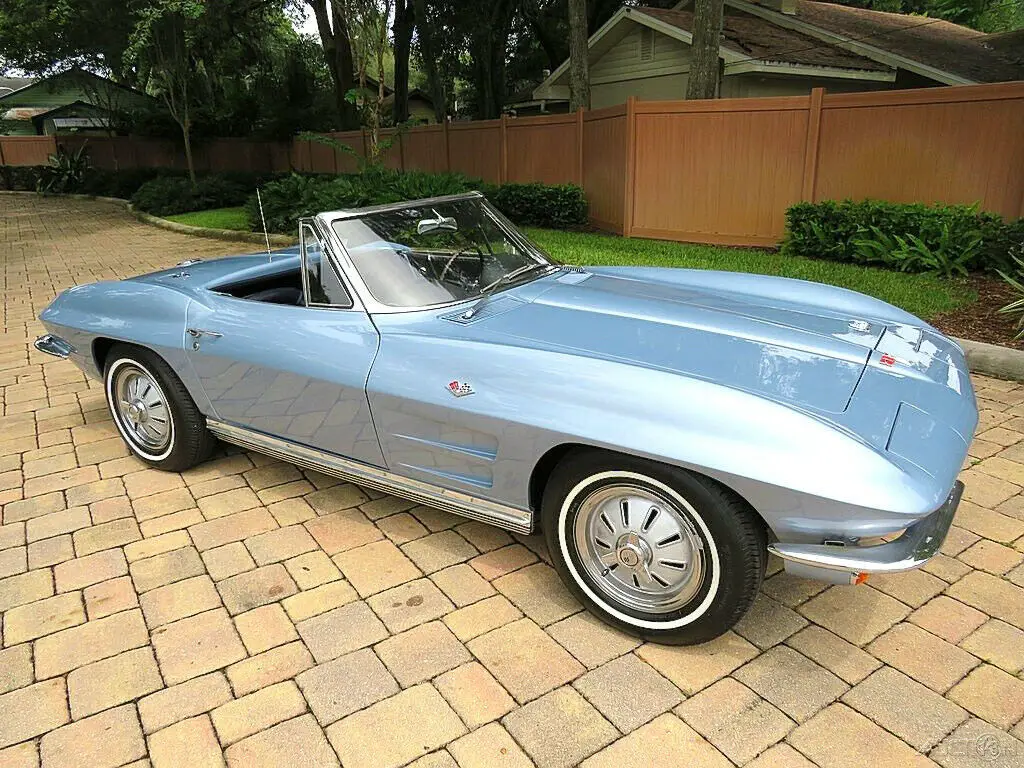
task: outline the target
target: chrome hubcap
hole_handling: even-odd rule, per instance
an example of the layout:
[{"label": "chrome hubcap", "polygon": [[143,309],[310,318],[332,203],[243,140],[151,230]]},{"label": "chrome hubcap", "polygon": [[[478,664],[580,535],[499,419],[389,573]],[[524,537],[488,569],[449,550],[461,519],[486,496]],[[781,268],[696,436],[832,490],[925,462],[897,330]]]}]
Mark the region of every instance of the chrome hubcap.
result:
[{"label": "chrome hubcap", "polygon": [[169,445],[171,438],[171,422],[164,394],[155,381],[143,369],[130,365],[125,365],[117,371],[112,390],[115,398],[116,413],[127,435],[146,452],[159,452]]},{"label": "chrome hubcap", "polygon": [[644,487],[628,484],[599,488],[584,499],[576,516],[574,537],[583,565],[593,581],[612,598],[630,608],[648,613],[666,613],[678,610],[693,599],[704,580],[705,562],[703,542],[685,511],[674,501]]}]

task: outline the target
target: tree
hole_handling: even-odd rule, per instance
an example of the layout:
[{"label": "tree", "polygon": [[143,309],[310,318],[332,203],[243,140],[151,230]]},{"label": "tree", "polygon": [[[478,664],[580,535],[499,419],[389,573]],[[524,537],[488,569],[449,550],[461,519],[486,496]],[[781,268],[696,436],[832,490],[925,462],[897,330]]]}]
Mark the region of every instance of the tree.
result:
[{"label": "tree", "polygon": [[140,12],[125,55],[127,60],[148,72],[151,85],[164,101],[172,117],[181,129],[189,178],[194,186],[196,181],[191,142],[194,93],[199,72],[202,67],[202,22],[207,6],[200,0],[157,0]]},{"label": "tree", "polygon": [[367,97],[367,70],[372,66],[376,69],[377,91],[375,97],[362,104],[365,123],[370,130],[369,159],[374,163],[380,155],[380,132],[385,83],[385,57],[388,51],[388,21],[391,14],[391,0],[350,0],[350,36],[358,77],[358,92],[346,95],[349,100],[358,102]]},{"label": "tree", "polygon": [[582,108],[589,109],[591,104],[589,70],[589,60],[586,0],[568,0],[570,65],[570,112]]},{"label": "tree", "polygon": [[694,0],[694,13],[691,52],[691,59],[686,99],[712,99],[717,97],[720,73],[719,60],[719,47],[722,28],[723,8],[723,0]]},{"label": "tree", "polygon": [[348,98],[348,94],[355,87],[353,58],[348,26],[346,21],[347,11],[344,0],[305,0],[313,9],[327,65],[334,89],[335,101],[342,129],[346,130],[359,128],[359,119],[356,107]]},{"label": "tree", "polygon": [[475,117],[479,119],[497,118],[501,115],[506,93],[506,72],[511,26],[519,4],[519,0],[477,0],[477,3],[463,5],[458,19],[468,33],[470,65],[469,74],[475,93]]},{"label": "tree", "polygon": [[392,29],[394,40],[394,98],[392,120],[394,124],[398,125],[408,120],[409,67],[412,38],[415,25],[415,16],[413,0],[395,0],[394,23]]},{"label": "tree", "polygon": [[134,24],[134,13],[142,0],[61,0],[57,2],[42,2],[38,0],[4,0],[0,7],[0,65],[39,75],[45,75],[79,66],[102,72],[121,82],[134,83],[134,72],[130,64],[126,64],[124,54],[128,47]]},{"label": "tree", "polygon": [[450,55],[451,47],[445,45],[445,26],[440,22],[444,15],[439,13],[436,0],[411,0],[416,21],[416,42],[420,61],[427,80],[428,88],[434,107],[436,121],[441,122],[447,119],[449,87],[451,78],[447,70],[446,62],[454,69],[454,63]]}]

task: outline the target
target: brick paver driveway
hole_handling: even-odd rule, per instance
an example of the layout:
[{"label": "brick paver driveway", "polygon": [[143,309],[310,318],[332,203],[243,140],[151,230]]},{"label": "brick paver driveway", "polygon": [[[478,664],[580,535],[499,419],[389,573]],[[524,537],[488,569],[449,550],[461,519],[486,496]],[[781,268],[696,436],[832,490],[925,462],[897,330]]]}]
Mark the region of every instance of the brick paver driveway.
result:
[{"label": "brick paver driveway", "polygon": [[0,765],[116,766],[148,757],[156,765],[292,765],[398,766],[420,758],[419,766],[585,765],[590,766],[900,766],[934,761],[944,766],[1024,766],[1024,388],[998,380],[977,379],[983,422],[964,478],[966,497],[942,554],[923,571],[870,581],[870,587],[830,587],[785,576],[774,563],[755,608],[734,632],[701,648],[672,648],[642,644],[595,621],[561,587],[539,542],[368,491],[253,454],[231,452],[181,476],[149,470],[128,456],[109,419],[100,390],[69,364],[37,354],[28,343],[42,329],[34,317],[59,289],[82,282],[137,273],[191,257],[238,251],[238,245],[172,234],[137,223],[113,204],[0,195],[0,252],[4,273],[4,334],[0,343],[0,503],[0,609],[3,613],[0,692]]}]

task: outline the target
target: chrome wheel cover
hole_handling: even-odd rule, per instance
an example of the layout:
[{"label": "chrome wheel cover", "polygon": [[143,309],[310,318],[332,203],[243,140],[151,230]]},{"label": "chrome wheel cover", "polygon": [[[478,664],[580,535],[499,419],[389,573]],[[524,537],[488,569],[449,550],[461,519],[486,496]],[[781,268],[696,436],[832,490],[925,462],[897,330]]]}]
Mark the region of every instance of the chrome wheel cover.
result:
[{"label": "chrome wheel cover", "polygon": [[594,585],[619,604],[631,610],[652,614],[662,614],[676,612],[693,600],[704,582],[706,566],[703,540],[685,511],[671,499],[645,487],[628,483],[618,483],[598,488],[580,502],[573,529],[574,541],[583,567]]},{"label": "chrome wheel cover", "polygon": [[153,376],[141,366],[125,359],[117,363],[115,369],[111,371],[108,392],[111,408],[121,432],[140,453],[152,457],[165,453],[170,447],[173,436],[173,422],[165,394]]}]

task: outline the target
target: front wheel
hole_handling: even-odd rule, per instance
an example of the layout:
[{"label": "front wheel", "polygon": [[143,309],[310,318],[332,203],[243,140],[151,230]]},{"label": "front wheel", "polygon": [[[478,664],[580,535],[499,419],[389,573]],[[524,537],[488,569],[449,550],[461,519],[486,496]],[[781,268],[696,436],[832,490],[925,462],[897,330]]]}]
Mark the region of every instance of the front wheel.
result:
[{"label": "front wheel", "polygon": [[116,427],[132,453],[141,460],[158,469],[181,472],[207,459],[217,443],[206,427],[205,420],[184,385],[167,363],[154,353],[141,347],[119,344],[108,352],[104,368],[104,387],[107,401]]},{"label": "front wheel", "polygon": [[574,594],[595,614],[623,630],[663,644],[693,644],[708,641],[730,629],[750,607],[763,579],[767,557],[765,527],[755,512],[739,498],[711,480],[675,467],[599,451],[570,453],[554,471],[544,491],[541,522],[556,569]]}]

